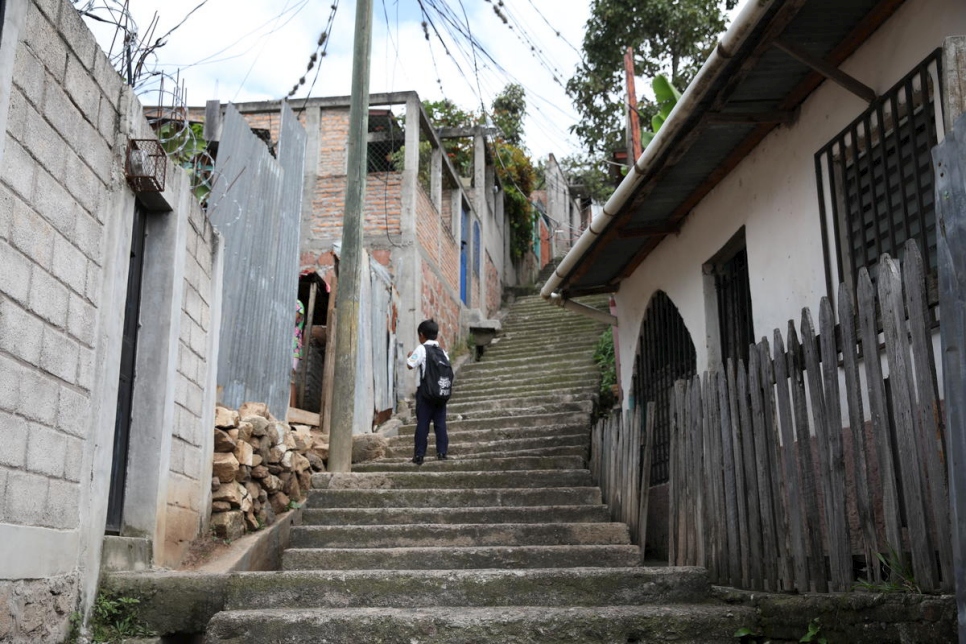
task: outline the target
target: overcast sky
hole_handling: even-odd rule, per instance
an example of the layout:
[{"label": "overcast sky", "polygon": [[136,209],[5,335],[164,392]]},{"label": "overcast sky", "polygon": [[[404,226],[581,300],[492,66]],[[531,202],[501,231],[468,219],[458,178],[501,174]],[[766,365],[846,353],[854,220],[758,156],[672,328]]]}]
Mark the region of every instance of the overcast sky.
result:
[{"label": "overcast sky", "polygon": [[[589,0],[513,0],[503,10],[508,13],[513,31],[493,12],[493,4],[485,0],[462,0],[471,31],[494,61],[478,53],[475,59],[458,51],[465,43],[446,42],[452,57],[434,35],[425,40],[418,0],[374,0],[374,32],[370,91],[377,92],[416,90],[423,100],[449,98],[463,109],[478,110],[482,101],[488,109],[493,97],[510,81],[525,87],[528,107],[525,142],[534,158],[553,153],[560,157],[576,151],[576,139],[567,132],[577,117],[562,86],[572,74],[578,61],[584,26],[589,14]],[[215,98],[225,102],[278,99],[286,96],[301,76],[331,13],[332,0],[131,0],[132,18],[143,36],[157,14],[156,38],[184,20],[158,52],[157,68],[172,75],[179,73],[185,85],[188,103],[196,106]],[[354,0],[340,0],[326,57],[322,60],[311,96],[344,96],[350,94],[351,58],[355,9]],[[88,20],[106,51],[110,47],[114,32]],[[95,7],[118,6],[118,0],[93,0]],[[315,69],[295,97],[305,97]],[[437,0],[461,12],[461,4],[452,0]]]}]

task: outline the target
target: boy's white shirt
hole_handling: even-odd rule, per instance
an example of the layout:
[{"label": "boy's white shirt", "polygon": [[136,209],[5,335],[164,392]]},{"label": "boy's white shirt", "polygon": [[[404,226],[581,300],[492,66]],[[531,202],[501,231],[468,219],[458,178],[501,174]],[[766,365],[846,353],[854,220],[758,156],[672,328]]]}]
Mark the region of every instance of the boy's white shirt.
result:
[{"label": "boy's white shirt", "polygon": [[[419,378],[421,381],[424,374],[424,368],[426,353],[424,344],[439,347],[438,341],[434,340],[427,340],[425,343],[418,345],[407,359],[407,366],[411,369],[419,368]],[[447,352],[443,350],[444,355],[448,358]]]}]

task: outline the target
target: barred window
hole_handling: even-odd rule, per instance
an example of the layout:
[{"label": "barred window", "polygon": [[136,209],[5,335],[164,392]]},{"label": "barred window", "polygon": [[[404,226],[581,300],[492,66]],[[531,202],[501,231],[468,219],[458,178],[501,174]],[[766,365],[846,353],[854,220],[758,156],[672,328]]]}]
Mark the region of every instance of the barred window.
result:
[{"label": "barred window", "polygon": [[816,169],[819,179],[819,196],[827,260],[836,262],[841,280],[853,288],[859,269],[866,267],[874,281],[876,274],[876,263],[883,252],[897,258],[905,241],[911,238],[918,242],[928,272],[930,304],[936,304],[936,222],[934,206],[934,184],[931,150],[938,142],[937,123],[937,106],[941,104],[938,84],[941,57],[938,49],[887,93],[882,96],[816,155]]}]

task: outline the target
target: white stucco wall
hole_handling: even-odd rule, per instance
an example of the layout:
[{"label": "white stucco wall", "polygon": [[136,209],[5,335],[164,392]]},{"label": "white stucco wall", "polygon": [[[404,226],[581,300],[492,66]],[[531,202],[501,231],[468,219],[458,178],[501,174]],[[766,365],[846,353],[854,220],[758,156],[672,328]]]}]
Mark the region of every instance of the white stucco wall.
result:
[{"label": "white stucco wall", "polygon": [[[705,280],[701,268],[745,225],[755,337],[771,336],[775,328],[781,329],[784,338],[789,318],[799,323],[803,306],[811,307],[816,323],[819,300],[827,291],[814,155],[867,107],[866,103],[838,85],[827,81],[803,104],[799,118],[793,125],[776,129],[692,211],[678,235],[667,238],[621,286],[616,298],[621,337],[621,381],[625,387],[631,382],[637,337],[648,302],[655,291],[663,289],[677,306],[695,342],[698,372],[709,368],[709,344],[717,352],[717,336],[710,340],[707,321]],[[966,4],[961,0],[909,0],[840,68],[880,93],[886,92],[950,36],[966,34]],[[832,283],[838,285],[838,275],[833,273]]]}]

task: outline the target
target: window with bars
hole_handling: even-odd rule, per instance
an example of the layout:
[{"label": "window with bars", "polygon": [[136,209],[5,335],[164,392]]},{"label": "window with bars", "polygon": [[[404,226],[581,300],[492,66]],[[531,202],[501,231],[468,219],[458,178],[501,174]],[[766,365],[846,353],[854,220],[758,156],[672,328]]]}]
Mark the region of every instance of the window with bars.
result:
[{"label": "window with bars", "polygon": [[937,50],[890,90],[875,102],[816,155],[816,168],[819,178],[819,202],[824,229],[827,260],[836,262],[841,281],[853,288],[859,270],[865,267],[875,281],[878,258],[885,252],[899,259],[902,246],[908,238],[917,240],[928,270],[930,304],[937,303],[936,274],[936,227],[931,149],[938,143],[937,110],[940,104],[939,87],[941,52]]},{"label": "window with bars", "polygon": [[747,364],[749,347],[754,341],[754,335],[747,252],[743,232],[730,242],[711,265],[715,285],[720,335],[721,363],[725,366],[730,358],[736,363],[741,359]]},{"label": "window with bars", "polygon": [[650,301],[641,327],[635,364],[633,387],[636,404],[643,406],[650,402],[655,402],[656,414],[650,477],[650,485],[658,485],[669,481],[670,433],[674,388],[676,380],[691,378],[696,372],[696,352],[689,332],[678,310],[669,297],[662,291],[657,291]]}]

